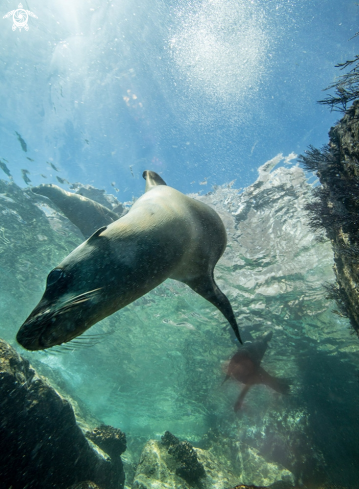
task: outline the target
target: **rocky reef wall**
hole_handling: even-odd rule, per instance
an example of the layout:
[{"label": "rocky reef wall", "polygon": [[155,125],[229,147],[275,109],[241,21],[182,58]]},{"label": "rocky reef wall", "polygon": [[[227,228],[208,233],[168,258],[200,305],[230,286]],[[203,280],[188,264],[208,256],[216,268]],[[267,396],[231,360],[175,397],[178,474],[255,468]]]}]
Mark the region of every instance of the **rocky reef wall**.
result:
[{"label": "rocky reef wall", "polygon": [[313,202],[307,206],[310,214],[310,220],[312,228],[325,231],[332,244],[334,253],[334,268],[336,283],[327,284],[328,296],[337,301],[337,313],[349,318],[354,330],[359,334],[359,184],[359,101],[357,101],[347,110],[345,115],[329,132],[329,144],[320,150],[311,147],[307,153],[301,156],[301,160],[305,168],[316,173],[319,178],[321,186],[315,189]]},{"label": "rocky reef wall", "polygon": [[123,489],[125,477],[120,456],[127,446],[122,443],[117,453],[110,449],[111,457],[102,451],[98,446],[90,444],[77,424],[73,410],[69,402],[57,393],[9,344],[0,339],[0,488],[27,489],[64,489],[73,484],[88,480],[96,482],[104,489]]}]

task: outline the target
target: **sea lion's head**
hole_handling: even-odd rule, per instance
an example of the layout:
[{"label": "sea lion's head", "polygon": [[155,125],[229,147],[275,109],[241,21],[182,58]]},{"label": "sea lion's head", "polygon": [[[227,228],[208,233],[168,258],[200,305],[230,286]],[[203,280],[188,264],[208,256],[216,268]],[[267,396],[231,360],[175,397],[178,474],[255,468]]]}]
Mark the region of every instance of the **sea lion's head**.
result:
[{"label": "sea lion's head", "polygon": [[28,350],[41,350],[65,343],[80,335],[98,321],[111,314],[118,309],[116,302],[116,292],[121,286],[118,282],[118,277],[125,271],[122,260],[115,261],[108,238],[99,235],[107,228],[103,227],[71,253],[68,257],[49,273],[45,292],[41,300],[21,327],[17,335],[17,342]]}]

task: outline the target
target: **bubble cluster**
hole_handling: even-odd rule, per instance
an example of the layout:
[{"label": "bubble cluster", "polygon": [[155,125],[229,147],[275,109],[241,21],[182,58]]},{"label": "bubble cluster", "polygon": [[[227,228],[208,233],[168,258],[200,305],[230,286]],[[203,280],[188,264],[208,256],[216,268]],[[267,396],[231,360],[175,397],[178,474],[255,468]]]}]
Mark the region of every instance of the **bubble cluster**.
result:
[{"label": "bubble cluster", "polygon": [[270,43],[269,29],[264,12],[259,6],[247,0],[206,0],[197,7],[189,4],[176,10],[177,22],[175,33],[168,42],[177,69],[190,88],[201,92],[215,102],[234,102],[244,98],[257,89],[266,71],[267,60]]}]

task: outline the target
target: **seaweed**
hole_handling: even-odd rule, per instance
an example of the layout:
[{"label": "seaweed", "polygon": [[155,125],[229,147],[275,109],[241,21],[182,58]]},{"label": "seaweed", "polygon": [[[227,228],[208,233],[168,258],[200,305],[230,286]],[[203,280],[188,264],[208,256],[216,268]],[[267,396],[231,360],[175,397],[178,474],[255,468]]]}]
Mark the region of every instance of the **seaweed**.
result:
[{"label": "seaweed", "polygon": [[[322,105],[326,105],[330,107],[332,111],[346,112],[349,104],[359,98],[359,55],[355,55],[354,59],[345,61],[344,63],[340,63],[334,66],[343,70],[351,66],[353,66],[351,70],[343,75],[341,75],[337,81],[327,87],[324,91],[334,89],[334,95],[329,95],[322,100],[317,101]],[[355,38],[358,33],[354,36]]]},{"label": "seaweed", "polygon": [[307,171],[317,172],[326,171],[327,173],[336,175],[342,167],[340,144],[339,138],[336,138],[336,140],[332,140],[332,145],[326,144],[320,150],[310,145],[303,155],[299,155],[298,160]]},{"label": "seaweed", "polygon": [[347,304],[347,300],[345,292],[336,281],[335,283],[327,283],[322,286],[326,290],[327,294],[326,298],[330,300],[334,300],[336,303],[338,309],[332,311],[341,317],[349,318],[348,308]]},{"label": "seaweed", "polygon": [[354,245],[342,245],[338,247],[336,247],[336,251],[338,254],[343,255],[352,262],[355,263],[359,263],[359,247]]}]

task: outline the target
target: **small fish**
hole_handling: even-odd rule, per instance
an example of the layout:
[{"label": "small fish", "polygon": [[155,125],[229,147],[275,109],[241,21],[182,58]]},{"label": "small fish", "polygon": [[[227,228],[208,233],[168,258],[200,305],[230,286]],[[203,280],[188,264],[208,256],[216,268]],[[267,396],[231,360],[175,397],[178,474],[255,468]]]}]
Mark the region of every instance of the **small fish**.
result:
[{"label": "small fish", "polygon": [[130,171],[133,177],[134,177],[134,174],[132,168],[134,167],[131,165],[129,166],[130,170]]},{"label": "small fish", "polygon": [[0,167],[4,172],[4,173],[10,177],[11,177],[11,175],[10,171],[7,166],[4,162],[0,160]]},{"label": "small fish", "polygon": [[56,176],[56,179],[60,182],[58,183],[64,184],[68,184],[69,186],[70,182],[69,182],[65,179],[62,178],[58,176]]},{"label": "small fish", "polygon": [[24,181],[27,185],[32,182],[31,181],[30,178],[27,176],[30,172],[29,171],[25,169],[21,169],[22,175],[22,177]]},{"label": "small fish", "polygon": [[51,162],[47,162],[55,171],[59,172],[60,170]]},{"label": "small fish", "polygon": [[119,192],[119,189],[115,186],[116,184],[117,183],[113,182],[111,184],[116,192]]},{"label": "small fish", "polygon": [[89,140],[87,139],[85,139],[85,141],[89,146]]},{"label": "small fish", "polygon": [[29,161],[34,162],[34,159],[30,158],[31,157],[26,157]]},{"label": "small fish", "polygon": [[43,174],[40,174],[41,177],[46,178],[47,178],[47,176]]},{"label": "small fish", "polygon": [[22,138],[20,134],[15,131],[15,132],[17,135],[19,141],[21,145],[23,151],[26,152],[27,152],[27,145],[23,138]]},{"label": "small fish", "polygon": [[208,182],[206,177],[202,182],[199,182],[200,185],[207,185]]}]

